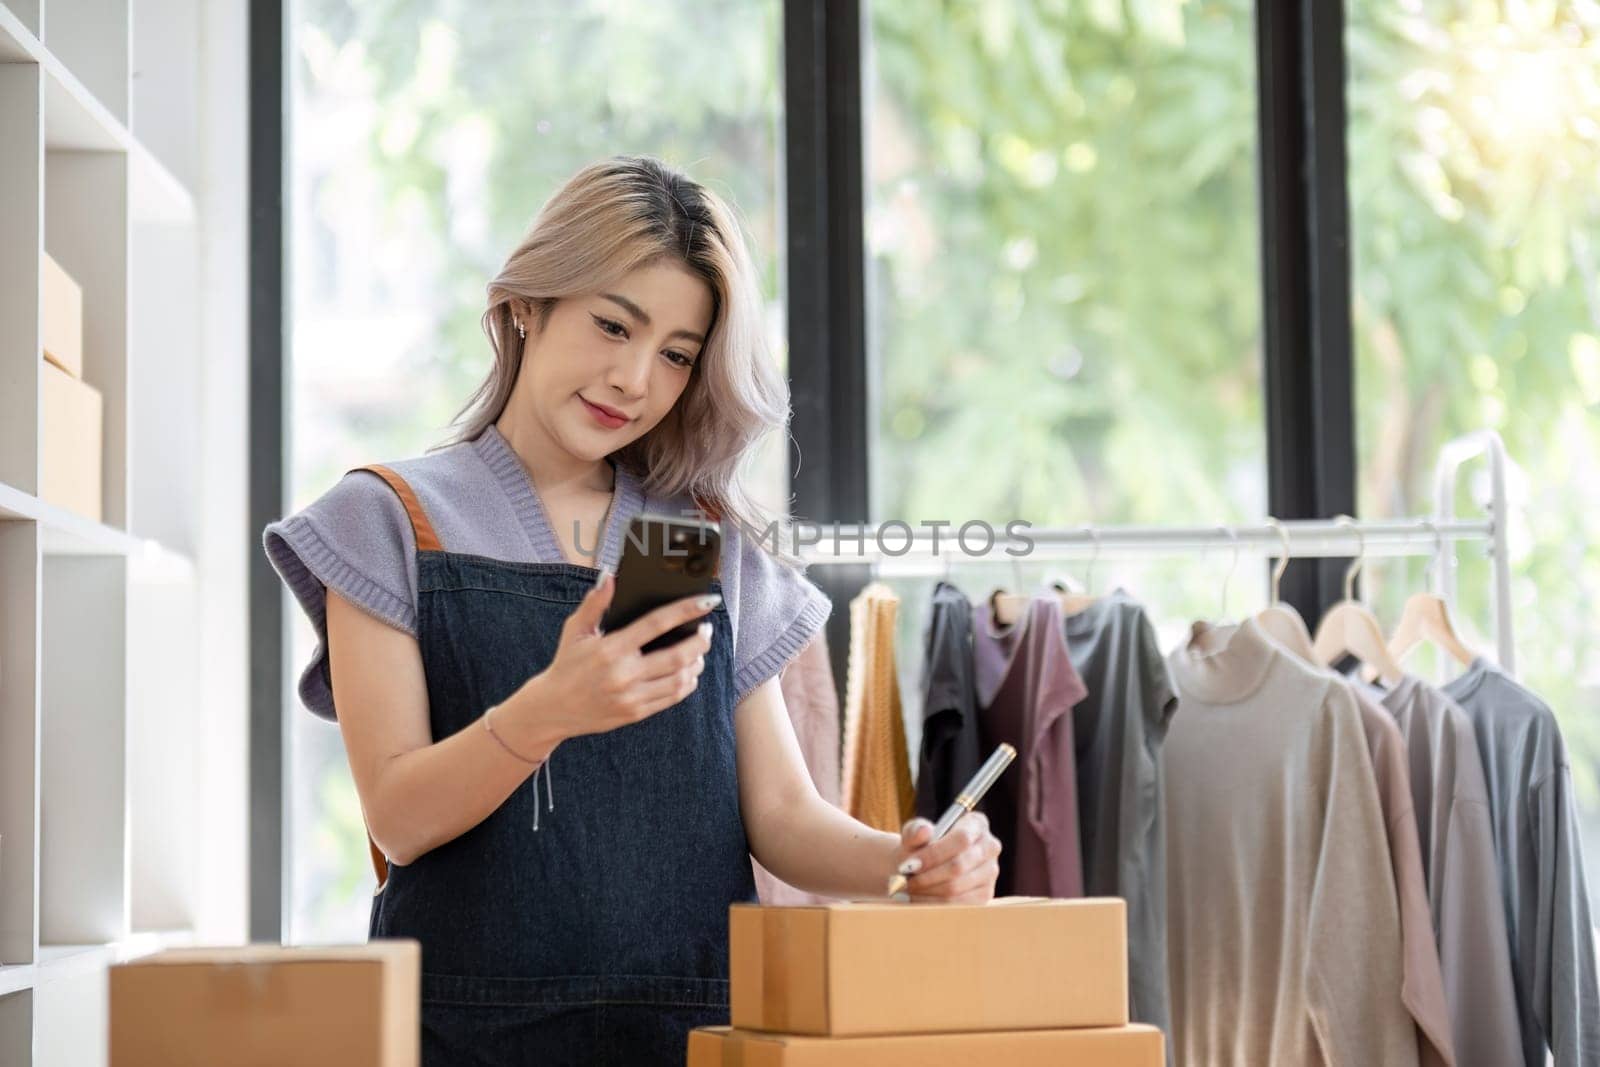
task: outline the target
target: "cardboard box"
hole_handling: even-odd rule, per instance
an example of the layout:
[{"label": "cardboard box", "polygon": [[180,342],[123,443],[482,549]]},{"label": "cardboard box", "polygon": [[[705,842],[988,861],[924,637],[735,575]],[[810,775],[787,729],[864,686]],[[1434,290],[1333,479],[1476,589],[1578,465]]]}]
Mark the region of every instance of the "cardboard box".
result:
[{"label": "cardboard box", "polygon": [[273,945],[169,950],[109,968],[110,1067],[285,1067],[417,1067],[420,1056],[420,946],[416,941],[396,939],[349,946],[290,948]]},{"label": "cardboard box", "polygon": [[735,904],[730,907],[730,1022],[737,1029],[804,1035],[872,1035],[1122,1026],[1129,1022],[1125,902],[1118,898],[1079,899],[1005,898],[981,906],[868,902],[782,907]]},{"label": "cardboard box", "polygon": [[42,345],[45,358],[73,376],[81,379],[83,368],[82,345],[83,323],[83,304],[81,287],[45,252],[41,257]]},{"label": "cardboard box", "polygon": [[102,469],[103,401],[100,392],[50,363],[41,363],[41,456],[40,499],[98,522],[102,519]]},{"label": "cardboard box", "polygon": [[692,1030],[688,1042],[688,1067],[970,1067],[975,1064],[994,1063],[1014,1067],[1165,1067],[1164,1036],[1158,1028],[1142,1025],[1115,1028],[839,1038],[807,1037],[756,1033],[721,1027]]}]

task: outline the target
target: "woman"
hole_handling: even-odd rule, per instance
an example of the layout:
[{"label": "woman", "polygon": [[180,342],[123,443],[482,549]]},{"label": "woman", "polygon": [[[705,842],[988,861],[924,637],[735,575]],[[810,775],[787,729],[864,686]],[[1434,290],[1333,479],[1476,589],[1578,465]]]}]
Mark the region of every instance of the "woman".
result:
[{"label": "woman", "polygon": [[[778,674],[826,622],[828,599],[753,533],[767,528],[740,482],[739,466],[768,431],[785,426],[788,393],[765,347],[754,266],[728,207],[693,181],[649,158],[620,157],[585,167],[552,197],[489,288],[484,324],[495,356],[491,373],[465,408],[462,433],[429,456],[351,472],[308,509],[266,528],[265,548],[322,639],[299,687],[310,709],[339,723],[372,839],[387,859],[369,936],[418,938],[422,947],[425,1063],[681,1063],[690,1027],[727,1022],[727,905],[755,899],[750,856],[801,890],[841,897],[883,896],[889,875],[906,865],[913,900],[984,902],[993,896],[999,844],[981,816],[969,816],[937,843],[926,820],[913,820],[897,835],[871,829],[819,798],[808,776],[780,693]],[[724,538],[714,603],[685,599],[604,636],[597,632],[629,519],[642,510],[692,513],[696,507],[721,518]],[[639,647],[668,628],[701,617],[697,636],[645,655]],[[550,772],[561,764],[560,806]]]}]

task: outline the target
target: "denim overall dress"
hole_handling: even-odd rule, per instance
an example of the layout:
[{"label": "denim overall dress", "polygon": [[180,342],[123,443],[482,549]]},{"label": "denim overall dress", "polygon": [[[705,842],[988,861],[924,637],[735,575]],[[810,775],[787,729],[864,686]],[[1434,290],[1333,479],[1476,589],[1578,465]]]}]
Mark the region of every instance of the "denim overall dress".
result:
[{"label": "denim overall dress", "polygon": [[[368,839],[380,882],[372,904],[369,938],[413,938],[421,942],[422,1067],[683,1064],[690,1028],[728,1023],[728,905],[757,899],[739,803],[734,734],[732,631],[726,607],[719,604],[710,615],[714,634],[694,693],[638,723],[561,742],[546,767],[545,811],[541,811],[537,772],[480,824],[408,864],[391,865]],[[598,569],[569,563],[520,563],[444,551],[412,489],[389,467],[365,467],[387,480],[406,506],[416,536],[418,641],[425,670],[432,738],[437,741],[469,727],[553,660],[563,624],[598,578]],[[555,807],[548,773],[559,762],[563,780],[561,804]]]}]

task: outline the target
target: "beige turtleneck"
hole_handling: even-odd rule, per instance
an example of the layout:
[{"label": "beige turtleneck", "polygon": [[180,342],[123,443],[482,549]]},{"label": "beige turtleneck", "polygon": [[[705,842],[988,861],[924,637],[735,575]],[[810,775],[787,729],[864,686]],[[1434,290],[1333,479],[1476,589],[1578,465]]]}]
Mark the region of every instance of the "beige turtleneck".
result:
[{"label": "beige turtleneck", "polygon": [[1248,618],[1242,624],[1209,628],[1167,658],[1180,701],[1162,751],[1167,829],[1168,952],[1175,1060],[1178,1065],[1415,1065],[1418,1057],[1416,1030],[1402,999],[1399,909],[1374,774],[1358,709],[1348,688],[1285,654]]}]

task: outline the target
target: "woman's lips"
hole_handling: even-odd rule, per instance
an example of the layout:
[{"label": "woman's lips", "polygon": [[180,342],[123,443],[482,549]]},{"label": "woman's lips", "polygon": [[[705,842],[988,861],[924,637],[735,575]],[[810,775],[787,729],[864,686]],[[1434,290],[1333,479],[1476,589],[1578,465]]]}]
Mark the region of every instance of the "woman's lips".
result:
[{"label": "woman's lips", "polygon": [[589,402],[580,395],[579,399],[597,422],[608,429],[615,429],[627,424],[631,420],[627,417],[619,414],[610,409]]}]

